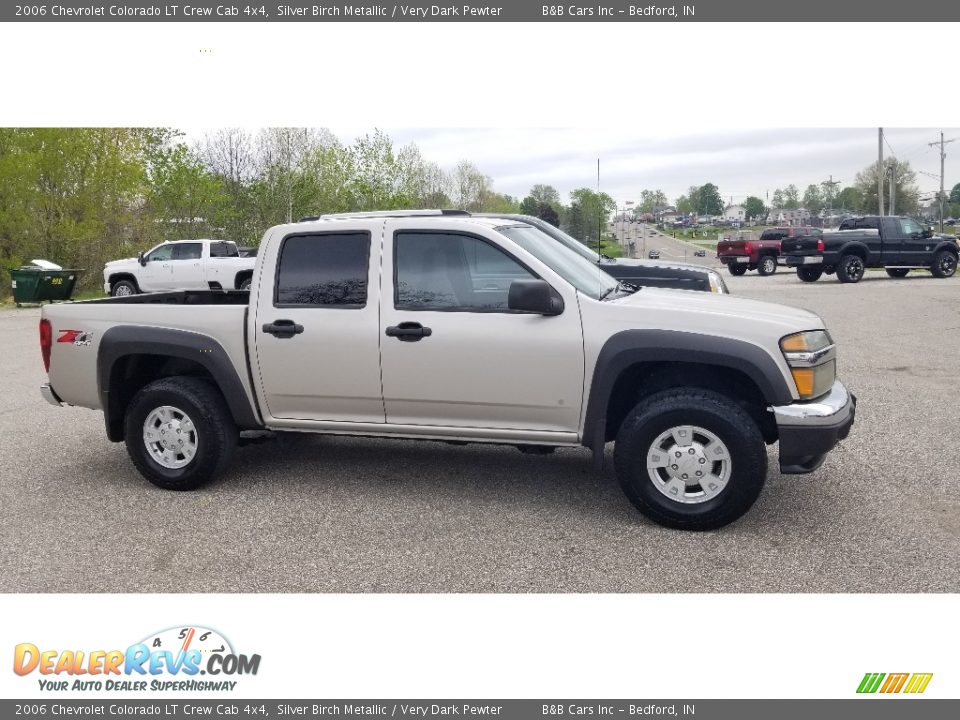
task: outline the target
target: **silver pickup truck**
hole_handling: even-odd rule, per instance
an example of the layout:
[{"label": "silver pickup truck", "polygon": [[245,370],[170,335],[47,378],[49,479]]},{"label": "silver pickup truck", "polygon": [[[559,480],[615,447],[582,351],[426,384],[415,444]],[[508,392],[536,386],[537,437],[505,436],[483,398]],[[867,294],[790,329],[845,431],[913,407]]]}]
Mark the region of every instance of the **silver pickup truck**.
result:
[{"label": "silver pickup truck", "polygon": [[497,218],[451,216],[439,211],[322,219],[273,227],[263,237],[249,291],[178,291],[47,306],[42,311],[39,342],[50,380],[41,390],[48,402],[102,409],[109,440],[125,441],[132,463],[151,483],[173,490],[193,489],[226,469],[242,431],[271,430],[509,444],[531,453],[585,445],[601,468],[606,444],[613,440],[615,473],[630,500],[647,516],[664,525],[688,529],[718,528],[745,514],[760,493],[767,475],[767,446],[778,442],[781,473],[811,473],[852,427],[856,400],[836,378],[836,347],[820,318],[810,312],[716,293],[626,286],[529,224]]}]

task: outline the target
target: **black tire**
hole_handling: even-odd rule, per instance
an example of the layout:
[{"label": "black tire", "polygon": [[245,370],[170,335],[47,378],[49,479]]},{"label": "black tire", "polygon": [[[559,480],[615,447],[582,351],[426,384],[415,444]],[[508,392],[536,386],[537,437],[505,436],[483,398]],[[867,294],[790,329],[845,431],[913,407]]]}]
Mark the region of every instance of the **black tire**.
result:
[{"label": "black tire", "polygon": [[747,270],[746,264],[735,263],[731,263],[728,265],[728,269],[731,275],[736,276],[741,276],[745,274]]},{"label": "black tire", "polygon": [[252,278],[249,277],[242,280],[239,286],[239,290],[245,290],[249,291],[252,283]]},{"label": "black tire", "polygon": [[128,280],[121,280],[111,284],[111,296],[115,297],[120,296],[127,296],[141,293],[135,282]]},{"label": "black tire", "polygon": [[940,250],[934,257],[933,263],[931,265],[930,270],[933,276],[939,278],[947,278],[951,277],[955,274],[957,267],[957,255],[947,250]]},{"label": "black tire", "polygon": [[818,266],[799,266],[797,269],[797,275],[800,280],[804,282],[814,282],[820,279],[823,273],[823,269]]},{"label": "black tire", "polygon": [[776,257],[769,255],[761,257],[757,267],[759,275],[764,276],[768,276],[774,274],[777,269],[777,264]]},{"label": "black tire", "polygon": [[910,270],[909,268],[886,268],[886,273],[892,278],[901,278],[906,277]]},{"label": "black tire", "polygon": [[[738,519],[750,509],[762,490],[767,475],[767,456],[764,440],[756,423],[746,411],[726,397],[714,391],[695,388],[663,390],[643,400],[627,415],[616,438],[614,460],[617,477],[626,495],[639,511],[658,524],[673,528],[699,531],[720,528]],[[647,454],[653,450],[653,443],[667,430],[680,425],[698,427],[712,433],[726,445],[730,455],[729,477],[725,486],[712,498],[696,503],[686,503],[671,499],[656,486],[647,468]]]},{"label": "black tire", "polygon": [[[239,433],[221,393],[211,382],[196,377],[176,376],[161,379],[148,384],[136,394],[127,409],[125,417],[125,441],[129,456],[140,473],[153,484],[164,489],[181,491],[194,489],[206,483],[224,469],[231,459],[238,443]],[[155,460],[147,448],[144,436],[144,424],[150,414],[158,407],[171,406],[180,410],[188,416],[195,429],[196,453],[187,465],[176,469],[165,467]]]},{"label": "black tire", "polygon": [[865,265],[863,260],[859,255],[853,254],[848,254],[841,257],[840,261],[836,269],[838,280],[842,283],[856,283],[861,280],[865,271]]}]

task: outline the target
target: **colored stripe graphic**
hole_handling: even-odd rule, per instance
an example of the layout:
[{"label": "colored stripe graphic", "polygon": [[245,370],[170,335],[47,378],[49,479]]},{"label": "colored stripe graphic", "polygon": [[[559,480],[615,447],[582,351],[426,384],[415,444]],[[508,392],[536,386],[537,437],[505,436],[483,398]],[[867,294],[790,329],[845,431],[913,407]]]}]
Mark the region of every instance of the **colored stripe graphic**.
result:
[{"label": "colored stripe graphic", "polygon": [[899,693],[909,677],[909,673],[890,673],[879,692],[884,693]]},{"label": "colored stripe graphic", "polygon": [[856,692],[859,693],[872,693],[876,692],[885,676],[885,673],[866,673]]},{"label": "colored stripe graphic", "polygon": [[904,692],[907,693],[923,693],[932,678],[933,674],[931,673],[914,673]]}]

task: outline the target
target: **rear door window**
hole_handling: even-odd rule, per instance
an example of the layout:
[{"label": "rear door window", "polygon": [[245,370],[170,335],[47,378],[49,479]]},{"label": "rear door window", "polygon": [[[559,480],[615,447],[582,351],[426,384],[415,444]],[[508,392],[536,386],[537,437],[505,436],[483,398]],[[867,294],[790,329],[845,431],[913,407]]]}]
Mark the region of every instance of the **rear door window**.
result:
[{"label": "rear door window", "polygon": [[275,306],[280,307],[320,307],[361,308],[366,305],[369,258],[371,241],[368,232],[294,235],[285,238],[280,251],[275,292]]}]

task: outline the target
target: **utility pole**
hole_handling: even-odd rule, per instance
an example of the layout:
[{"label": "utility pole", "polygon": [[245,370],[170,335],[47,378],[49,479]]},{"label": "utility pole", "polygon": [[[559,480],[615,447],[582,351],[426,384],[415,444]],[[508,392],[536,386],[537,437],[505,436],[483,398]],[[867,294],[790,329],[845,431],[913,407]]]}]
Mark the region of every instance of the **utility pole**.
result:
[{"label": "utility pole", "polygon": [[939,209],[939,217],[940,233],[944,231],[944,217],[945,194],[944,180],[945,164],[945,152],[944,147],[946,143],[954,142],[957,138],[946,140],[944,138],[944,134],[941,130],[939,142],[927,143],[931,147],[940,146],[940,165],[941,163],[940,176]]},{"label": "utility pole", "polygon": [[884,173],[883,150],[883,129],[878,127],[878,193],[879,213],[880,217],[884,215],[884,191],[883,187]]},{"label": "utility pole", "polygon": [[826,197],[829,206],[828,210],[833,211],[834,190],[836,186],[840,184],[839,180],[835,181],[831,173],[828,181],[822,181],[820,184],[825,188],[827,199]]}]

